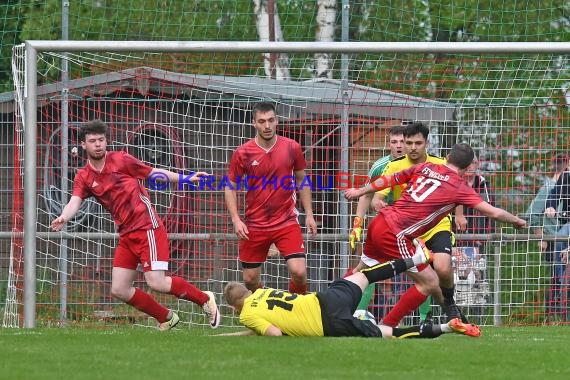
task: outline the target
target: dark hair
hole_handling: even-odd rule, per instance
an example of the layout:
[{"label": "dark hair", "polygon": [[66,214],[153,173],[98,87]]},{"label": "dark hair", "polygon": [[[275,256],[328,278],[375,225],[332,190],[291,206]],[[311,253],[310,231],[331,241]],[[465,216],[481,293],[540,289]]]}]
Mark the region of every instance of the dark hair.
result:
[{"label": "dark hair", "polygon": [[473,160],[475,155],[473,150],[468,144],[464,143],[459,143],[452,146],[447,161],[451,164],[458,167],[460,169],[465,169],[471,164]]},{"label": "dark hair", "polygon": [[568,164],[568,156],[564,153],[560,153],[551,158],[551,166],[553,171],[555,172],[559,172],[564,171]]},{"label": "dark hair", "polygon": [[97,119],[85,123],[80,127],[78,136],[80,142],[85,142],[86,135],[91,134],[103,134],[109,140],[109,129],[107,125],[102,121]]},{"label": "dark hair", "polygon": [[424,124],[420,122],[416,122],[405,126],[404,131],[403,133],[404,137],[410,137],[418,134],[421,133],[425,140],[427,140],[429,133],[429,128]]},{"label": "dark hair", "polygon": [[263,113],[271,111],[276,112],[274,104],[270,102],[260,102],[256,104],[255,104],[253,108],[252,109],[252,119],[255,120],[256,114],[258,112],[263,112]]},{"label": "dark hair", "polygon": [[404,134],[405,126],[399,125],[398,126],[394,126],[391,128],[390,129],[388,133],[390,136]]}]

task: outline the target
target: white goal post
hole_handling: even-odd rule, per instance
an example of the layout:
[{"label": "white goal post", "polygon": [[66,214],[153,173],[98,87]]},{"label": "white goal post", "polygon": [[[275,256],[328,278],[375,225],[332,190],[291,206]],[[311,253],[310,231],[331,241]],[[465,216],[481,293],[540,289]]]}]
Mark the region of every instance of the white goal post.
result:
[{"label": "white goal post", "polygon": [[[59,233],[37,232],[38,187],[37,168],[38,131],[37,126],[38,90],[38,57],[47,52],[60,54],[65,60],[65,53],[102,53],[290,53],[309,54],[320,53],[343,54],[342,59],[349,60],[349,55],[362,54],[374,54],[379,56],[416,55],[427,54],[434,57],[445,54],[494,56],[514,54],[527,56],[538,55],[566,55],[570,53],[570,43],[563,42],[555,43],[499,43],[477,42],[462,43],[444,42],[328,42],[324,43],[310,42],[226,42],[204,41],[191,42],[177,41],[27,41],[25,45],[25,74],[24,157],[24,196],[23,259],[24,263],[23,286],[24,295],[23,306],[24,313],[23,326],[30,329],[36,326],[36,244],[39,233],[51,239],[73,238],[74,233]],[[350,172],[355,169],[350,166],[349,147],[353,143],[348,116],[352,113],[352,100],[349,93],[356,87],[349,87],[348,65],[343,65],[339,70],[338,88],[342,98],[337,100],[341,107],[338,131],[340,144],[337,171]],[[339,257],[338,270],[345,269],[349,266],[349,253],[344,234],[348,234],[353,213],[352,206],[340,199],[338,207],[338,228],[322,238],[331,241],[342,241]],[[523,246],[522,250],[530,250],[529,245],[540,239],[554,239],[548,236],[504,233],[500,230],[495,233],[469,237],[474,240],[503,242],[510,241]],[[486,302],[493,311],[490,315],[494,324],[501,324],[500,298],[501,280],[503,276],[500,254],[495,257],[494,289]],[[462,122],[456,122],[460,127],[469,123],[469,128],[462,128],[454,137],[460,136],[467,141],[476,140],[485,123],[478,117],[465,116]],[[461,102],[455,102],[451,111],[470,115],[493,103],[491,101],[462,110]],[[233,239],[231,235],[209,231],[201,236],[194,234],[193,238]],[[512,266],[524,271],[525,264],[517,260]],[[505,118],[511,118],[509,111],[502,111]],[[527,294],[528,290],[521,285],[520,292]],[[525,143],[512,142],[515,148]],[[529,81],[533,80],[521,74],[521,78]],[[478,149],[486,145],[479,141]],[[500,119],[493,115],[492,121]],[[471,119],[472,123],[464,122]],[[393,93],[398,89],[392,88]]]}]

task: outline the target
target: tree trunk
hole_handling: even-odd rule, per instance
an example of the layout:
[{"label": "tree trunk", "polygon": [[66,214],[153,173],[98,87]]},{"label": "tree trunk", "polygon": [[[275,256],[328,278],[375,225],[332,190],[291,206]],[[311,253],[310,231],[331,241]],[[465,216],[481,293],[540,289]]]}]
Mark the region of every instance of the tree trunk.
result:
[{"label": "tree trunk", "polygon": [[[283,41],[283,35],[277,8],[273,1],[263,0],[253,0],[254,10],[256,17],[256,25],[260,42],[270,42],[273,36],[275,41]],[[263,53],[265,73],[267,77],[282,80],[290,79],[290,72],[289,68],[290,62],[287,53],[275,53],[276,55],[272,60],[272,54],[268,53]],[[268,4],[274,6],[273,13],[268,10]],[[270,25],[274,25],[274,30],[270,31]]]},{"label": "tree trunk", "polygon": [[[336,0],[317,0],[317,12],[316,21],[317,25],[315,39],[318,42],[327,42],[334,41],[335,26],[337,6]],[[318,78],[332,78],[332,68],[333,64],[330,53],[318,53],[314,55],[315,63],[314,76]]]}]

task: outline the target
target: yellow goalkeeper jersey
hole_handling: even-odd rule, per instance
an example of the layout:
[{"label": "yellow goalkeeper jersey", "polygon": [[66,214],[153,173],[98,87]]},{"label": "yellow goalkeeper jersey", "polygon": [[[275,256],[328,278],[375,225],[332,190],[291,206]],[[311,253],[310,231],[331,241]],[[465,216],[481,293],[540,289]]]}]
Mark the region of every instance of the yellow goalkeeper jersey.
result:
[{"label": "yellow goalkeeper jersey", "polygon": [[[414,165],[407,155],[405,155],[389,162],[382,174],[385,176],[399,172],[413,166]],[[449,216],[441,220],[441,221],[429,231],[420,237],[425,241],[429,240],[432,236],[441,231],[447,231],[451,232],[451,218]],[[392,189],[388,188],[378,192],[386,199],[392,190],[393,200],[397,201],[400,197],[405,186],[396,186]],[[446,160],[440,157],[427,154],[426,162],[438,164],[445,164]]]},{"label": "yellow goalkeeper jersey", "polygon": [[244,304],[240,314],[240,322],[245,326],[252,330],[259,335],[264,335],[268,328],[272,325],[278,328],[285,334],[292,336],[324,336],[321,314],[321,307],[315,293],[304,295],[290,293],[285,291],[267,288],[257,290],[244,300]]}]

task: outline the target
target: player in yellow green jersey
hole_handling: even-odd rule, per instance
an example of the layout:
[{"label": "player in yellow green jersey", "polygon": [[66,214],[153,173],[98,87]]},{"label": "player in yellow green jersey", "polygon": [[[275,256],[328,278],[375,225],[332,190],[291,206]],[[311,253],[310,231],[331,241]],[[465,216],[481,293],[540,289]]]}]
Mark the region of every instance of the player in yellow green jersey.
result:
[{"label": "player in yellow green jersey", "polygon": [[481,335],[478,326],[462,323],[460,319],[455,319],[445,324],[439,325],[428,324],[402,328],[379,326],[372,320],[355,318],[353,314],[365,288],[371,283],[389,278],[414,266],[430,262],[433,254],[420,241],[416,241],[416,254],[410,258],[394,260],[380,264],[335,281],[325,291],[303,295],[270,288],[258,289],[253,293],[240,283],[230,282],[224,287],[224,297],[227,303],[239,313],[240,322],[250,330],[244,332],[225,334],[221,335],[308,336],[353,336],[393,338],[435,338],[444,333],[453,332],[475,337]]},{"label": "player in yellow green jersey", "polygon": [[[436,302],[443,306],[449,320],[459,317],[465,322],[467,321],[455,303],[454,294],[455,290],[451,257],[454,240],[451,224],[451,217],[450,215],[420,238],[426,242],[426,246],[434,252],[434,259],[433,266],[440,280],[441,295],[436,296]],[[404,131],[404,136],[406,148],[406,155],[391,161],[386,167],[382,174],[386,176],[406,169],[416,164],[427,162],[439,164],[445,164],[444,159],[427,153],[427,145],[429,133],[428,127],[422,123],[414,123],[407,126]],[[392,326],[397,326],[401,319],[405,316],[402,309],[398,307],[402,300],[399,300],[395,307],[384,317],[383,323]],[[391,190],[394,201],[399,199],[404,188],[397,186],[392,189],[386,189],[376,193],[374,203],[379,203],[382,207]],[[420,308],[420,317],[422,321],[429,320],[431,312],[431,300],[429,297]],[[461,229],[465,228],[466,222],[462,212],[462,208],[458,208],[456,215],[457,222]],[[411,292],[405,292],[402,298],[412,296]]]},{"label": "player in yellow green jersey", "polygon": [[[404,154],[404,138],[403,136],[404,126],[394,126],[388,131],[389,143],[389,148],[390,154],[380,158],[374,162],[368,173],[368,177],[369,181],[381,175],[389,162],[394,159]],[[368,194],[359,198],[355,217],[353,221],[353,228],[349,236],[349,241],[352,251],[355,251],[356,246],[356,242],[360,241],[366,214],[371,204],[373,194]],[[365,290],[358,306],[356,310],[367,310],[374,293],[375,284],[370,284]],[[389,196],[388,203],[391,203]]]}]

